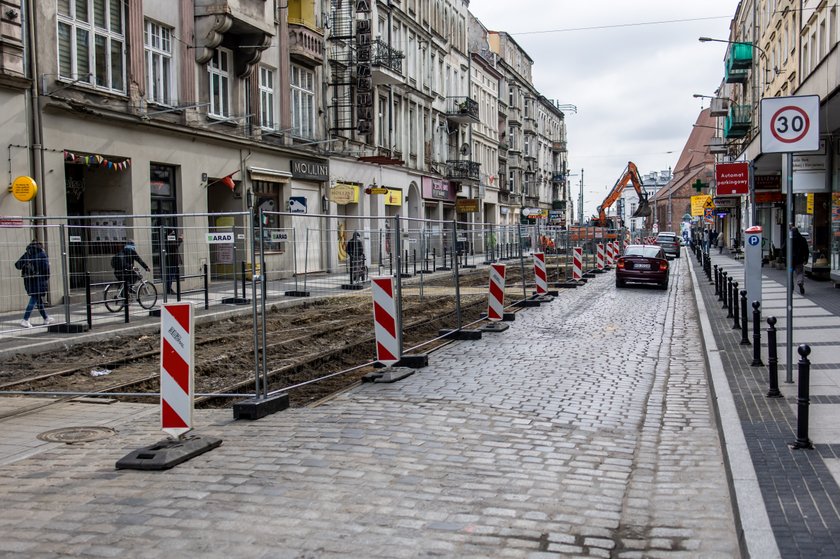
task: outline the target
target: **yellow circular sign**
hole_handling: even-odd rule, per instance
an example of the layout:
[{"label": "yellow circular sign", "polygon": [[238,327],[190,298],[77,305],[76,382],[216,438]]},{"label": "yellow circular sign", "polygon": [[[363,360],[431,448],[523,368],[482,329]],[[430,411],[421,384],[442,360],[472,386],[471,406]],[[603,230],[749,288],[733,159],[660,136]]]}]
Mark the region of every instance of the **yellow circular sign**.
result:
[{"label": "yellow circular sign", "polygon": [[10,189],[13,195],[18,201],[25,202],[31,201],[36,196],[38,188],[36,183],[30,176],[20,176],[15,179],[12,184]]}]

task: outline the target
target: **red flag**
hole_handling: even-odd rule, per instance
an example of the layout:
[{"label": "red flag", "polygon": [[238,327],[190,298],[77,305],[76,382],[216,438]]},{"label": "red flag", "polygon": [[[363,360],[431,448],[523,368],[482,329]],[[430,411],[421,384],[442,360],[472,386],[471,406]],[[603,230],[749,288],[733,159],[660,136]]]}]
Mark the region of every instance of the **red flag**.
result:
[{"label": "red flag", "polygon": [[235,183],[231,176],[229,175],[223,178],[222,178],[220,182],[226,186],[232,191],[235,189]]}]

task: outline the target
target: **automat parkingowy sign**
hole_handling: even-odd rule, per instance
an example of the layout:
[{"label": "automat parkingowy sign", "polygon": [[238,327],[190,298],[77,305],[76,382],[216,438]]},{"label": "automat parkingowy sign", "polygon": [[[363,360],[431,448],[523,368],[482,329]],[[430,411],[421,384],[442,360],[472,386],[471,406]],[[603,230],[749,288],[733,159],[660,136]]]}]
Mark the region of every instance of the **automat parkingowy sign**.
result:
[{"label": "automat parkingowy sign", "polygon": [[717,188],[716,192],[718,196],[738,195],[747,194],[749,191],[749,162],[738,162],[736,163],[721,163],[716,165],[715,170]]}]

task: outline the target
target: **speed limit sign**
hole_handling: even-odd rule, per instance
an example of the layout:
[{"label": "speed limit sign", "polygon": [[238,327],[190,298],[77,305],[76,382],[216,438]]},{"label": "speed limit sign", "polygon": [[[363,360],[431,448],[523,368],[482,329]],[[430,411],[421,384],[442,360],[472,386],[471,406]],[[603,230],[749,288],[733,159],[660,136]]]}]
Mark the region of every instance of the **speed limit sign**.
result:
[{"label": "speed limit sign", "polygon": [[812,94],[811,96],[798,96],[766,98],[761,100],[761,152],[766,153],[784,153],[814,151],[820,150],[819,137],[819,113],[820,97]]}]

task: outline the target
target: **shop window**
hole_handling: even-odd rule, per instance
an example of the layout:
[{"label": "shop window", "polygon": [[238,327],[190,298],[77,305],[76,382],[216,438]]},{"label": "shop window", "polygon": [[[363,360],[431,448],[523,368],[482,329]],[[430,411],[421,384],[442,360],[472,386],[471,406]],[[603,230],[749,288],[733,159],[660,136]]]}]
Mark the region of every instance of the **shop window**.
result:
[{"label": "shop window", "polygon": [[268,252],[281,252],[285,250],[285,241],[292,241],[292,232],[283,227],[280,214],[275,213],[281,211],[280,203],[282,184],[262,181],[254,181],[252,186],[253,192],[254,214],[253,213],[255,242],[259,243],[260,217],[262,212],[263,248]]}]

